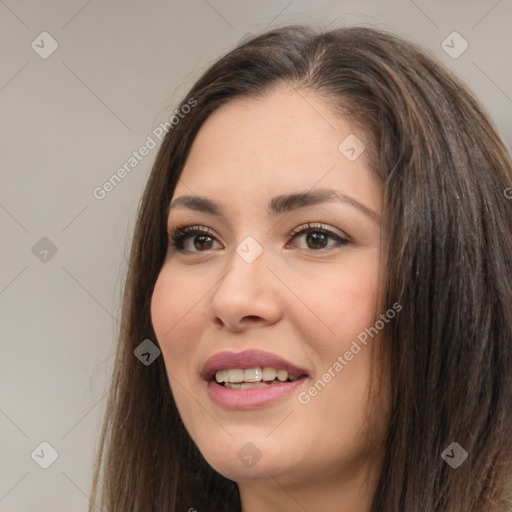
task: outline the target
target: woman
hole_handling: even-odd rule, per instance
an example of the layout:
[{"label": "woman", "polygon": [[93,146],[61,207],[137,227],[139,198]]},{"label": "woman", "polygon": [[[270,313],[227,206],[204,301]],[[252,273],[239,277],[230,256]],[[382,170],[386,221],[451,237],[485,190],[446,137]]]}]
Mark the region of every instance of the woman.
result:
[{"label": "woman", "polygon": [[132,248],[115,373],[99,451],[91,510],[100,505],[104,511],[349,511],[502,512],[509,509],[512,468],[512,242],[512,162],[485,111],[459,79],[414,44],[377,29],[355,27],[323,32],[296,25],[270,31],[242,44],[210,67],[180,103],[180,118],[164,140],[143,196]]}]

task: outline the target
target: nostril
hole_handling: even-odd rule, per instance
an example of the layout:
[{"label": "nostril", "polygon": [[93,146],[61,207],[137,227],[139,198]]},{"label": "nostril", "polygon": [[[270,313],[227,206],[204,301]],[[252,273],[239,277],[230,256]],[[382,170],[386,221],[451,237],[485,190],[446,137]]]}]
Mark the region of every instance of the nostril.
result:
[{"label": "nostril", "polygon": [[243,316],[243,320],[255,321],[259,321],[260,319],[261,318],[255,315],[248,315],[244,317]]}]

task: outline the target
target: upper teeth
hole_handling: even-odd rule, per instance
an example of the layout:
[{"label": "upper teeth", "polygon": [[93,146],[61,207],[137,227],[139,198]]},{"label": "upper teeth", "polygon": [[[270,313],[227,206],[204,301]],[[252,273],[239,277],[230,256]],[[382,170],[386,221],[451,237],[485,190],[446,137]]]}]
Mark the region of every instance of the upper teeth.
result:
[{"label": "upper teeth", "polygon": [[290,374],[285,370],[276,370],[275,368],[267,367],[254,367],[256,368],[244,369],[237,369],[217,370],[215,377],[217,382],[220,383],[227,382],[231,383],[250,382],[271,381],[277,378],[278,380],[283,382],[289,379],[292,380],[297,380],[301,375]]}]

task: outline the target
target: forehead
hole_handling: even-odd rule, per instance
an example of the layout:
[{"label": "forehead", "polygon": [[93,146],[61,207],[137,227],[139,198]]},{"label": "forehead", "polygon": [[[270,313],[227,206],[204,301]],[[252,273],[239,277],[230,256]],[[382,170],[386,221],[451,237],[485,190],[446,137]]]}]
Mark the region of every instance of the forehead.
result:
[{"label": "forehead", "polygon": [[[232,100],[215,111],[201,127],[192,146],[174,195],[193,193],[221,197],[228,201],[235,201],[241,198],[262,200],[270,195],[314,188],[334,188],[380,208],[380,185],[369,172],[365,150],[354,160],[347,158],[345,141],[365,143],[365,134],[355,130],[347,120],[334,113],[325,99],[310,92],[296,90],[281,86],[262,98],[241,98]],[[354,148],[360,150],[362,146]]]}]

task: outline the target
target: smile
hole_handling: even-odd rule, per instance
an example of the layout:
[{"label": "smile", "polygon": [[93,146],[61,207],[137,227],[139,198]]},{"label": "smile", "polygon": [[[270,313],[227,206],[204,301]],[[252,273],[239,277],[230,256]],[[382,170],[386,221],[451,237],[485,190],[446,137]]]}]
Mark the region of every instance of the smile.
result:
[{"label": "smile", "polygon": [[236,369],[218,370],[215,376],[216,382],[229,389],[248,389],[269,386],[281,382],[292,382],[300,378],[300,374],[289,374],[287,370],[277,369],[270,367],[257,367],[246,369]]},{"label": "smile", "polygon": [[227,409],[251,409],[264,407],[288,396],[291,392],[304,383],[308,376],[306,371],[276,355],[256,350],[247,350],[239,353],[229,352],[222,352],[209,359],[203,369],[202,376],[206,383],[208,396],[215,404]]}]

